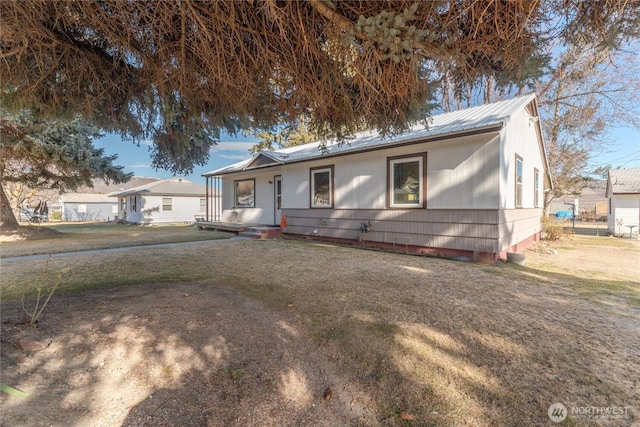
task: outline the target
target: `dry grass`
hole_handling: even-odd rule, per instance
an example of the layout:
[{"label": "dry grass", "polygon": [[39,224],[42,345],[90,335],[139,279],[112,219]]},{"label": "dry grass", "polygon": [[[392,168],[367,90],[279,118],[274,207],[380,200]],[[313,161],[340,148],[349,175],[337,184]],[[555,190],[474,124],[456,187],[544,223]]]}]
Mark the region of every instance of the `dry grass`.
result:
[{"label": "dry grass", "polygon": [[127,225],[102,222],[96,223],[74,223],[21,226],[17,229],[3,230],[0,236],[0,257],[4,258],[37,254],[48,254],[64,252],[147,245],[176,242],[186,242],[218,239],[232,237],[230,233],[209,232],[196,229],[193,225],[173,225],[159,226]]},{"label": "dry grass", "polygon": [[[588,246],[562,252],[558,257],[599,258],[599,263],[583,265],[579,272],[555,269],[556,258],[531,252],[525,269],[504,264],[490,266],[362,250],[303,241],[273,240],[268,241],[240,241],[148,249],[93,258],[77,255],[75,271],[69,276],[67,290],[131,284],[198,281],[199,300],[217,302],[222,290],[241,291],[245,299],[265,306],[280,325],[307,344],[297,364],[303,365],[311,353],[330,365],[331,374],[320,374],[311,368],[300,371],[290,365],[288,374],[264,376],[274,361],[267,349],[281,341],[267,341],[246,350],[255,358],[243,364],[230,355],[218,372],[200,375],[223,375],[222,384],[204,384],[199,392],[215,401],[219,393],[232,393],[242,386],[243,397],[230,410],[236,423],[260,425],[256,418],[247,418],[248,402],[256,408],[275,396],[304,396],[315,375],[339,378],[333,386],[337,397],[348,395],[352,405],[360,405],[359,415],[349,420],[350,425],[429,425],[440,426],[549,425],[547,410],[551,403],[560,402],[569,407],[631,407],[626,418],[599,420],[570,416],[565,425],[631,425],[637,421],[640,396],[637,374],[640,358],[637,338],[640,325],[639,280],[619,270],[616,279],[600,271],[607,262],[601,247],[594,255]],[[18,288],[33,282],[33,271],[39,269],[40,262],[3,262],[3,293],[15,298]],[[162,305],[162,316],[181,326],[184,317],[213,318],[217,314],[204,311],[192,314],[171,311]],[[261,327],[263,321],[238,315],[233,320],[237,333]],[[281,423],[291,426],[310,403],[291,410]],[[625,256],[638,259],[636,245],[626,249]],[[153,294],[154,284],[140,286],[143,295]],[[584,243],[576,240],[561,243],[579,246]],[[114,297],[129,288],[112,289]],[[269,395],[259,395],[271,384]],[[261,380],[255,393],[249,390]],[[622,250],[608,245],[607,251]],[[161,292],[172,292],[164,284]],[[586,271],[592,276],[585,282]]]}]

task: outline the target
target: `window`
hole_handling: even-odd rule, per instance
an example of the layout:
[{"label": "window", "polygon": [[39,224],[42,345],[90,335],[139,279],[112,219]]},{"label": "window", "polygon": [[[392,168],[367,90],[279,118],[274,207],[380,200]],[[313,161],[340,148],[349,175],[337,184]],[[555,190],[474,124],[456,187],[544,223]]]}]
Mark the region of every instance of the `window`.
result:
[{"label": "window", "polygon": [[81,213],[86,213],[87,211],[87,205],[85,204],[79,204],[78,207],[78,212]]},{"label": "window", "polygon": [[515,181],[515,207],[522,207],[523,205],[522,203],[523,193],[522,189],[523,185],[523,159],[516,155]]},{"label": "window", "polygon": [[112,209],[111,213],[117,215],[118,213],[118,207],[115,203],[113,206],[112,204]]},{"label": "window", "polygon": [[312,208],[333,208],[333,166],[322,166],[324,167],[312,168],[310,171],[311,195],[311,199],[310,204]]},{"label": "window", "polygon": [[162,211],[172,211],[172,198],[162,198]]},{"label": "window", "polygon": [[235,181],[235,202],[234,206],[237,208],[250,208],[255,207],[255,179],[251,179],[247,180]]},{"label": "window", "polygon": [[388,203],[390,207],[399,208],[425,208],[425,187],[424,168],[426,155],[409,157],[396,157],[388,159],[388,177],[389,181],[388,194]]},{"label": "window", "polygon": [[274,178],[275,182],[276,202],[276,208],[277,210],[281,210],[282,200],[282,180],[281,176],[277,176]]},{"label": "window", "polygon": [[206,210],[206,203],[207,199],[205,198],[200,198],[199,201],[199,212],[205,212]]},{"label": "window", "polygon": [[135,212],[137,211],[136,196],[131,196],[130,199],[130,210],[131,212]]},{"label": "window", "polygon": [[539,207],[539,193],[540,195],[539,188],[539,173],[538,169],[534,168],[534,207],[537,208]]}]

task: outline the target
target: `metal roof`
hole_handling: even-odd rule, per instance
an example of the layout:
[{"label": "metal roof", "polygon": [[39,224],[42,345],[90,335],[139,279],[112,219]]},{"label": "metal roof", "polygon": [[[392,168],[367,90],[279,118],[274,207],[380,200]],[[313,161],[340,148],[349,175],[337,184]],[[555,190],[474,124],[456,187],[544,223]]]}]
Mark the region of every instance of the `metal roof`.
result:
[{"label": "metal roof", "polygon": [[358,133],[351,141],[341,144],[334,140],[327,141],[324,152],[320,141],[289,148],[272,151],[259,151],[246,160],[205,173],[203,176],[215,176],[238,172],[248,169],[257,157],[262,155],[273,159],[273,163],[259,166],[266,167],[289,163],[312,160],[333,155],[376,149],[382,147],[423,140],[446,135],[454,136],[458,134],[492,128],[506,125],[511,117],[535,101],[535,94],[530,94],[525,96],[433,116],[427,123],[413,124],[408,132],[383,138],[376,131],[369,131]]},{"label": "metal roof", "polygon": [[108,196],[113,197],[120,197],[136,195],[153,195],[176,196],[191,196],[204,197],[206,194],[206,187],[192,182],[183,178],[175,178],[166,179],[146,184],[126,190],[109,193]]},{"label": "metal roof", "polygon": [[640,168],[634,168],[630,169],[625,169],[609,170],[609,181],[611,185],[611,190],[613,194],[640,194]]}]

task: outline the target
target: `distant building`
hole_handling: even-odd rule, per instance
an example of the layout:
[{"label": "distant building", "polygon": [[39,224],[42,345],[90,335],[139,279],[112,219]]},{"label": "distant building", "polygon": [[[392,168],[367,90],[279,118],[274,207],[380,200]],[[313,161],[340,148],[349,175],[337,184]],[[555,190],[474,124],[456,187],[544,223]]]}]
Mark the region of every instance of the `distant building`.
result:
[{"label": "distant building", "polygon": [[65,193],[60,195],[57,203],[51,206],[50,212],[61,212],[61,219],[64,221],[106,221],[114,219],[118,212],[118,208],[117,201],[105,194],[71,193]]},{"label": "distant building", "polygon": [[578,207],[575,213],[578,220],[587,222],[602,221],[606,221],[608,212],[608,200],[605,194],[607,182],[604,178],[603,180],[592,180],[587,182],[585,187],[581,191],[579,195],[573,195],[571,194],[556,198],[549,205],[549,214],[554,215],[561,211],[572,211],[572,206],[578,200]]},{"label": "distant building", "polygon": [[626,235],[630,236],[637,235],[640,222],[640,168],[635,168],[631,169],[626,169],[610,170],[607,182],[607,190],[606,194],[609,204],[608,219],[607,223],[609,232],[615,235]]},{"label": "distant building", "polygon": [[207,203],[205,186],[197,184],[183,178],[174,178],[161,180],[122,191],[110,193],[109,197],[117,197],[118,203],[118,220],[134,223],[147,224],[194,222],[195,217],[205,215]]}]

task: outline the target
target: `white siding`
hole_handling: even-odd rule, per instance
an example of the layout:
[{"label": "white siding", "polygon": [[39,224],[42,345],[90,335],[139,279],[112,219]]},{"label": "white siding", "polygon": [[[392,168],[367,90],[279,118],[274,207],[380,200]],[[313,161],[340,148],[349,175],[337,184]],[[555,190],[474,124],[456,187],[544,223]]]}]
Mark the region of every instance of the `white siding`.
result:
[{"label": "white siding", "polygon": [[[271,168],[254,170],[245,172],[240,174],[228,175],[223,178],[222,191],[222,221],[227,222],[231,220],[230,215],[235,202],[235,181],[247,179],[255,179],[255,208],[236,208],[237,215],[236,222],[255,224],[264,224],[275,225],[275,196],[274,179],[276,175],[280,175],[280,168],[276,167]],[[287,187],[283,177],[283,191]],[[283,196],[283,203],[286,197]]]},{"label": "white siding", "polygon": [[349,156],[329,158],[318,161],[288,165],[283,173],[283,208],[289,208],[302,209],[310,207],[310,198],[309,179],[310,169],[314,167],[334,165],[334,209],[383,209],[385,205],[386,159],[386,151],[376,151],[361,154],[357,156]]},{"label": "white siding", "polygon": [[539,198],[540,207],[542,207],[543,193],[544,188],[543,181],[545,168],[543,159],[542,148],[539,143],[536,135],[537,124],[534,120],[530,120],[532,116],[526,110],[522,110],[509,121],[502,133],[504,138],[508,143],[502,143],[501,186],[501,208],[515,209],[515,159],[518,154],[523,160],[523,193],[522,208],[534,208],[534,168],[540,171]]},{"label": "white siding", "polygon": [[499,134],[491,134],[462,138],[452,141],[444,141],[431,146],[427,156],[427,208],[438,209],[479,209],[490,208],[495,209],[499,207]]},{"label": "white siding", "polygon": [[[637,227],[632,230],[634,234],[638,232],[638,226],[640,222],[640,195],[634,194],[615,194],[610,197],[611,208],[611,212],[608,216],[608,229],[610,233],[615,234],[629,235],[630,229],[628,226],[634,225]],[[622,220],[622,227],[618,226],[615,220]]]},{"label": "white siding", "polygon": [[484,134],[437,142],[418,144],[345,156],[329,158],[321,160],[287,165],[283,172],[283,208],[300,209],[309,208],[309,170],[314,167],[333,165],[335,177],[334,209],[386,209],[387,175],[387,158],[391,157],[427,153],[427,208],[440,209],[444,208],[473,209],[498,208],[499,198],[499,134],[488,135]]},{"label": "white siding", "polygon": [[[200,202],[200,197],[191,197],[164,195],[149,196],[141,196],[141,203],[138,207],[140,220],[135,221],[129,217],[128,220],[134,222],[140,222],[146,224],[171,223],[174,222],[193,222],[195,215],[199,214]],[[172,199],[171,204],[171,210],[163,211],[163,199],[168,198]]]}]

